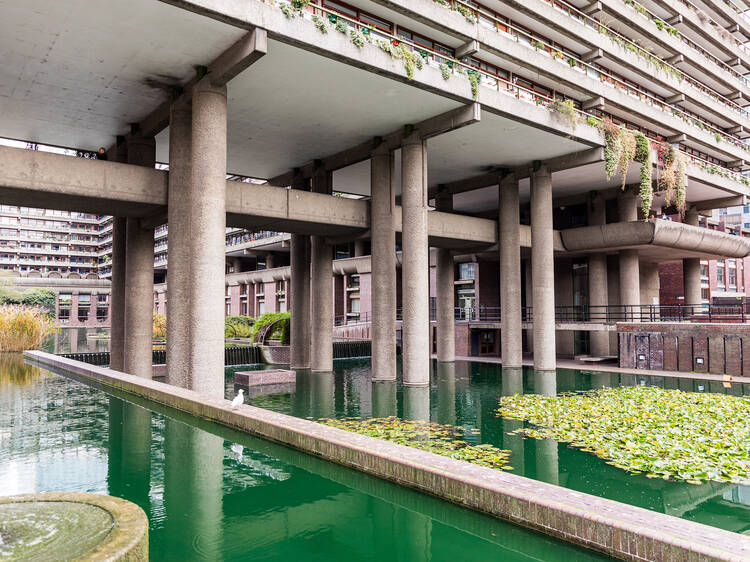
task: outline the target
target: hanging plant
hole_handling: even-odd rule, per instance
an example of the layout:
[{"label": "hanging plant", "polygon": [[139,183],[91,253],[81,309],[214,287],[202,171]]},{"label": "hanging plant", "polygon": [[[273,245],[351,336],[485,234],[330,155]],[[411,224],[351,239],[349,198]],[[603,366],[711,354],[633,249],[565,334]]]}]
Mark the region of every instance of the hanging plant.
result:
[{"label": "hanging plant", "polygon": [[636,153],[636,138],[633,133],[624,128],[620,128],[621,146],[622,147],[619,160],[619,168],[622,178],[621,190],[625,190],[627,178],[627,174],[630,164],[634,160]]},{"label": "hanging plant", "polygon": [[362,32],[356,29],[352,28],[350,31],[350,39],[353,44],[359,49],[363,47],[366,41],[366,39]]},{"label": "hanging plant", "polygon": [[665,190],[665,204],[670,205],[674,204],[680,213],[684,213],[686,200],[686,189],[687,185],[686,168],[686,163],[684,155],[679,151],[675,145],[670,145],[666,143],[661,143],[659,147],[659,158],[661,166],[661,174],[659,180],[659,185],[661,189]]},{"label": "hanging plant", "polygon": [[471,86],[472,98],[476,100],[478,93],[478,86],[481,79],[481,76],[479,72],[474,70],[469,70],[467,74]]},{"label": "hanging plant", "polygon": [[642,133],[638,133],[635,137],[636,143],[636,148],[634,160],[641,164],[640,173],[639,195],[641,200],[641,207],[645,218],[648,219],[650,214],[653,197],[653,193],[652,170],[650,142]]},{"label": "hanging plant", "polygon": [[314,14],[312,17],[312,20],[315,26],[321,33],[326,34],[328,33],[328,27],[323,19],[318,16]]},{"label": "hanging plant", "polygon": [[622,149],[621,144],[620,129],[611,119],[606,118],[597,124],[604,133],[605,137],[605,146],[604,150],[605,162],[605,176],[608,182],[613,178],[618,168],[618,163]]},{"label": "hanging plant", "polygon": [[439,67],[442,77],[445,81],[449,80],[450,77],[452,73],[452,68],[445,63],[440,63]]},{"label": "hanging plant", "polygon": [[572,99],[568,99],[564,100],[556,98],[551,101],[549,107],[558,113],[567,117],[573,130],[575,130],[579,121],[574,103]]}]

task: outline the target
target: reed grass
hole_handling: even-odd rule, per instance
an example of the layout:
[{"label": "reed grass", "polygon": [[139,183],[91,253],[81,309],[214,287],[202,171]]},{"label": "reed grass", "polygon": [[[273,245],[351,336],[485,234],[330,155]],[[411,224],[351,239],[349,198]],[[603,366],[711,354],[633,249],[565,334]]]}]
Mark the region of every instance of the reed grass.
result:
[{"label": "reed grass", "polygon": [[39,348],[46,336],[55,331],[53,320],[46,311],[40,308],[23,305],[0,305],[0,352],[15,352]]}]

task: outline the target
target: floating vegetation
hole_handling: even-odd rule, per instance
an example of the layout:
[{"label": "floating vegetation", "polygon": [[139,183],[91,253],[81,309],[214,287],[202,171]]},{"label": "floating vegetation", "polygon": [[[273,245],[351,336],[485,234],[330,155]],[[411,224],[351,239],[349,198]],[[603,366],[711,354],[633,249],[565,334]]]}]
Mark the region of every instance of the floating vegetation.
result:
[{"label": "floating vegetation", "polygon": [[[320,423],[333,427],[411,447],[479,465],[504,470],[513,470],[508,463],[510,451],[500,449],[488,444],[471,444],[461,438],[468,432],[464,428],[424,421],[403,420],[395,417],[361,419],[355,418],[318,420]],[[467,430],[473,434],[478,430]]]},{"label": "floating vegetation", "polygon": [[554,397],[534,395],[517,395],[500,398],[499,414],[506,418],[527,421],[536,426],[519,429],[515,433],[538,439],[550,438],[573,446],[607,460],[608,464],[633,473],[645,473],[645,477],[687,481],[692,484],[699,484],[706,480],[746,484],[750,479],[750,398],[720,394],[686,392],[641,386],[635,387],[607,388],[582,393],[564,394]]}]

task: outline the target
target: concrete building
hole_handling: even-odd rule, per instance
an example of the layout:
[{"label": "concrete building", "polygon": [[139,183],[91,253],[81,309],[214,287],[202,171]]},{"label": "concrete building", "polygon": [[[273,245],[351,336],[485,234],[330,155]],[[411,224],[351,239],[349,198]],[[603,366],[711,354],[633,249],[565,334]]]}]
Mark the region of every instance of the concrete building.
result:
[{"label": "concrete building", "polygon": [[[696,226],[700,212],[745,203],[748,192],[750,62],[748,21],[719,2],[703,2],[700,9],[675,2],[596,2],[583,7],[564,1],[494,1],[487,4],[423,0],[286,2],[195,0],[175,2],[137,0],[96,12],[84,5],[36,0],[5,8],[0,44],[8,55],[3,79],[11,94],[0,99],[0,136],[87,150],[107,147],[107,162],[0,146],[0,203],[113,216],[111,272],[112,366],[140,376],[150,376],[150,329],[154,298],[154,228],[168,223],[168,381],[210,394],[223,395],[223,316],[227,310],[227,228],[290,233],[288,278],[265,262],[261,280],[252,280],[256,307],[262,281],[264,307],[285,305],[291,312],[291,367],[331,370],[331,328],[338,309],[339,282],[353,295],[371,278],[370,320],[375,380],[395,379],[396,330],[401,332],[404,384],[427,385],[430,348],[446,363],[465,345],[501,352],[505,366],[518,367],[525,349],[541,374],[553,371],[557,354],[612,355],[612,317],[639,319],[641,307],[659,301],[659,263],[681,260],[686,269],[686,301],[700,300],[700,259],[741,259],[750,252],[750,240]],[[645,219],[674,203],[684,208],[685,223]],[[473,311],[462,338],[454,321],[456,306]],[[334,248],[345,243],[364,254],[335,262]],[[430,275],[434,276],[435,336],[430,331]],[[265,179],[265,184],[234,181],[226,174]],[[86,14],[63,28],[58,23],[69,13]],[[22,39],[31,30],[42,39],[31,48]]]}]

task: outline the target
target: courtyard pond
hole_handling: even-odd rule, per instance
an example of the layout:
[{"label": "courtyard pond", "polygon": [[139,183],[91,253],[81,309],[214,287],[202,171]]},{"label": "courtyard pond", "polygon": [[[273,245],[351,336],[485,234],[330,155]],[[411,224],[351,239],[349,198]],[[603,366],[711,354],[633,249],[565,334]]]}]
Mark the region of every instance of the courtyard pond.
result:
[{"label": "courtyard pond", "polygon": [[[504,467],[519,475],[740,533],[750,534],[750,486],[706,477],[700,470],[682,473],[686,478],[665,480],[662,473],[640,469],[638,474],[610,464],[611,460],[570,445],[560,436],[538,435],[541,439],[529,438],[517,431],[531,427],[528,421],[504,418],[497,412],[500,398],[536,394],[548,396],[606,388],[652,387],[667,390],[680,390],[695,402],[693,408],[699,409],[700,400],[713,401],[712,395],[750,397],[750,384],[730,383],[687,377],[662,377],[581,370],[559,369],[556,377],[536,375],[531,369],[503,371],[499,365],[479,362],[433,363],[429,387],[407,387],[398,382],[372,382],[369,359],[335,361],[333,373],[297,372],[296,381],[283,391],[264,392],[263,387],[242,387],[233,383],[230,371],[227,376],[227,396],[233,396],[240,387],[250,392],[248,402],[256,406],[312,420],[357,420],[397,418],[403,420],[423,420],[450,427],[452,438],[476,445],[489,445],[498,450],[511,452]],[[699,484],[687,483],[687,479],[703,482]]]},{"label": "courtyard pond", "polygon": [[468,559],[522,561],[604,560],[602,556],[417,492],[144,400],[54,374],[23,363],[21,356],[0,353],[0,495],[56,491],[91,492],[117,496],[138,504],[148,516],[151,560],[377,561],[450,561]]}]

